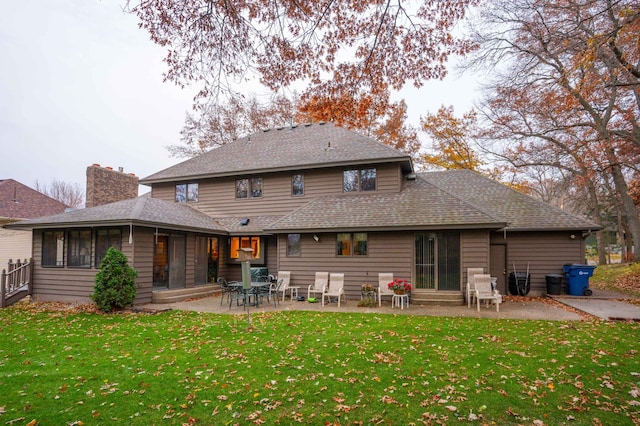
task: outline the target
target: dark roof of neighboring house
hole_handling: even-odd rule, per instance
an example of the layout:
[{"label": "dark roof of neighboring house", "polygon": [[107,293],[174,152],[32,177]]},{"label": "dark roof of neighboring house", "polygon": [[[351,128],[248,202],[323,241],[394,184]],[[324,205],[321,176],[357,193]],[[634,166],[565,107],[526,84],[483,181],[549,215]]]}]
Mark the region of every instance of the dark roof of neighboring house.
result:
[{"label": "dark roof of neighboring house", "polygon": [[35,217],[41,217],[63,212],[68,206],[62,203],[15,180],[11,179],[2,179],[0,182],[0,217],[11,219],[31,219]]},{"label": "dark roof of neighboring house", "polygon": [[223,226],[215,219],[184,204],[156,199],[146,196],[136,198],[89,208],[70,211],[57,215],[4,225],[8,228],[52,228],[98,226],[116,226],[132,224],[153,227],[188,230],[199,230],[205,232],[226,232]]},{"label": "dark roof of neighboring house", "polygon": [[523,230],[555,230],[599,230],[601,226],[586,218],[571,214],[520,192],[491,179],[469,170],[456,170],[454,171],[447,171],[423,173],[418,174],[419,178],[466,202],[496,219],[507,223],[507,229],[512,231]]},{"label": "dark roof of neighboring house", "polygon": [[346,165],[369,164],[394,161],[402,163],[404,172],[409,173],[412,169],[410,156],[382,143],[330,123],[318,123],[266,130],[242,138],[163,170],[140,180],[141,184],[186,180],[200,178],[282,171]]},{"label": "dark roof of neighboring house", "polygon": [[68,206],[19,182],[12,179],[4,179],[0,181],[0,217],[11,219],[29,219],[56,214],[63,212]]}]

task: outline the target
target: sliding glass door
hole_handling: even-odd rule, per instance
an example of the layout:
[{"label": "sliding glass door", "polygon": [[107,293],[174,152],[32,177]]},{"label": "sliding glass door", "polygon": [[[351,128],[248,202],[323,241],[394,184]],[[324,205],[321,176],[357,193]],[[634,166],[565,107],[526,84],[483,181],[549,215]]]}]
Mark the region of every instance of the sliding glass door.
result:
[{"label": "sliding glass door", "polygon": [[433,232],[431,233],[415,233],[415,274],[414,283],[416,289],[451,291],[460,291],[460,232]]}]

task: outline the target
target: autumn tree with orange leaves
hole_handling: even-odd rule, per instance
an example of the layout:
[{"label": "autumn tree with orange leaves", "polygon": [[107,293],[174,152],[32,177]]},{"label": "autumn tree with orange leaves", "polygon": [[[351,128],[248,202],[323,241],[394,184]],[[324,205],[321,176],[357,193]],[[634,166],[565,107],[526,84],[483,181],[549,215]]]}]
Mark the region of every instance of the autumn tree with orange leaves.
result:
[{"label": "autumn tree with orange leaves", "polygon": [[478,155],[471,146],[471,140],[477,124],[476,113],[472,111],[466,113],[460,118],[455,116],[453,108],[443,106],[434,114],[429,114],[421,118],[421,130],[427,133],[433,142],[431,152],[424,155],[424,161],[429,165],[448,170],[457,169],[466,169],[478,171],[482,163]]},{"label": "autumn tree with orange leaves", "polygon": [[165,79],[179,85],[197,84],[201,86],[196,98],[197,108],[211,108],[236,95],[238,86],[257,76],[261,84],[276,93],[298,84],[305,86],[300,93],[300,103],[311,116],[324,115],[330,107],[333,116],[348,122],[360,122],[365,115],[373,114],[379,117],[395,113],[388,93],[410,83],[419,88],[426,80],[443,78],[446,73],[445,63],[451,55],[464,55],[472,49],[472,44],[453,35],[451,30],[467,14],[467,8],[479,0],[425,0],[417,3],[395,0],[290,1],[286,0],[128,0],[125,8],[139,17],[141,28],[147,30],[155,43],[167,49]]},{"label": "autumn tree with orange leaves", "polygon": [[500,144],[492,150],[514,166],[522,168],[551,167],[564,173],[570,173],[575,185],[582,188],[590,198],[589,202],[594,219],[602,220],[602,212],[597,209],[606,200],[618,211],[619,223],[631,238],[636,261],[640,261],[640,219],[628,186],[628,178],[636,167],[640,143],[640,37],[640,0],[550,0],[543,2],[531,0],[493,0],[482,5],[472,38],[481,48],[470,62],[470,66],[492,69],[493,80],[486,85],[486,96],[481,108],[483,120],[491,123],[484,140]]}]

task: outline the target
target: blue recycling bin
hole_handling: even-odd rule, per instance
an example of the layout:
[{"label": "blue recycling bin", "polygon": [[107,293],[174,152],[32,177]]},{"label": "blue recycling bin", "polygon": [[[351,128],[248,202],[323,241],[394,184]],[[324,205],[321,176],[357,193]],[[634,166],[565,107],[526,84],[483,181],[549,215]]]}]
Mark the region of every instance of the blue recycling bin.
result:
[{"label": "blue recycling bin", "polygon": [[578,264],[570,264],[564,265],[563,269],[566,275],[567,285],[567,294],[574,296],[591,296],[592,292],[589,288],[589,279],[593,274],[595,266]]}]

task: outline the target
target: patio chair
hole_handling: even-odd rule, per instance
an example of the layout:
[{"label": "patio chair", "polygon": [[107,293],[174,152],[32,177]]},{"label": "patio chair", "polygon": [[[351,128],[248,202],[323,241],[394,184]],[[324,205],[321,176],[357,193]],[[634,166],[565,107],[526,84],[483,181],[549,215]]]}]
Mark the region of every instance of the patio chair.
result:
[{"label": "patio chair", "polygon": [[322,300],[322,306],[324,306],[325,297],[330,301],[331,297],[338,297],[338,307],[340,307],[340,299],[344,297],[344,273],[331,273],[329,279],[329,284],[323,287]]},{"label": "patio chair", "polygon": [[502,296],[496,291],[492,290],[491,280],[491,276],[488,274],[475,274],[474,278],[475,290],[475,295],[477,306],[478,313],[480,310],[480,304],[481,300],[492,301],[496,306],[496,311],[499,312],[499,305],[502,301]]},{"label": "patio chair", "polygon": [[484,274],[484,268],[467,268],[467,275],[466,296],[469,309],[474,301],[475,295],[474,276],[477,274]]},{"label": "patio chair", "polygon": [[394,294],[393,290],[388,288],[388,284],[394,280],[394,277],[393,273],[379,273],[379,283],[378,292],[379,306],[381,306],[381,300],[382,296],[388,296],[392,297]]},{"label": "patio chair", "polygon": [[278,293],[283,285],[284,281],[284,279],[282,278],[278,278],[276,282],[272,282],[269,288],[269,292],[271,297],[272,295],[274,302],[274,307],[276,307],[277,308],[279,301]]},{"label": "patio chair", "polygon": [[323,291],[324,291],[324,287],[328,285],[329,277],[329,272],[315,272],[315,282],[311,285],[308,286],[308,290],[307,299],[309,299],[312,293],[322,295]]},{"label": "patio chair", "polygon": [[247,306],[251,301],[252,296],[256,297],[251,290],[245,291],[242,285],[237,285],[235,286],[231,286],[232,290],[229,294],[229,309],[231,309],[234,299],[236,302],[236,306],[240,306],[240,302],[242,301],[242,305],[245,310]]},{"label": "patio chair", "polygon": [[234,291],[233,287],[229,284],[225,278],[220,277],[216,280],[220,286],[221,290],[221,306],[222,304],[226,294],[229,299],[231,297],[231,293]]},{"label": "patio chair", "polygon": [[293,297],[292,290],[289,288],[291,272],[289,271],[279,271],[277,275],[278,279],[282,279],[283,280],[283,284],[282,285],[278,291],[282,291],[282,301],[286,300],[285,299],[286,292],[289,291],[291,295],[292,299]]}]

